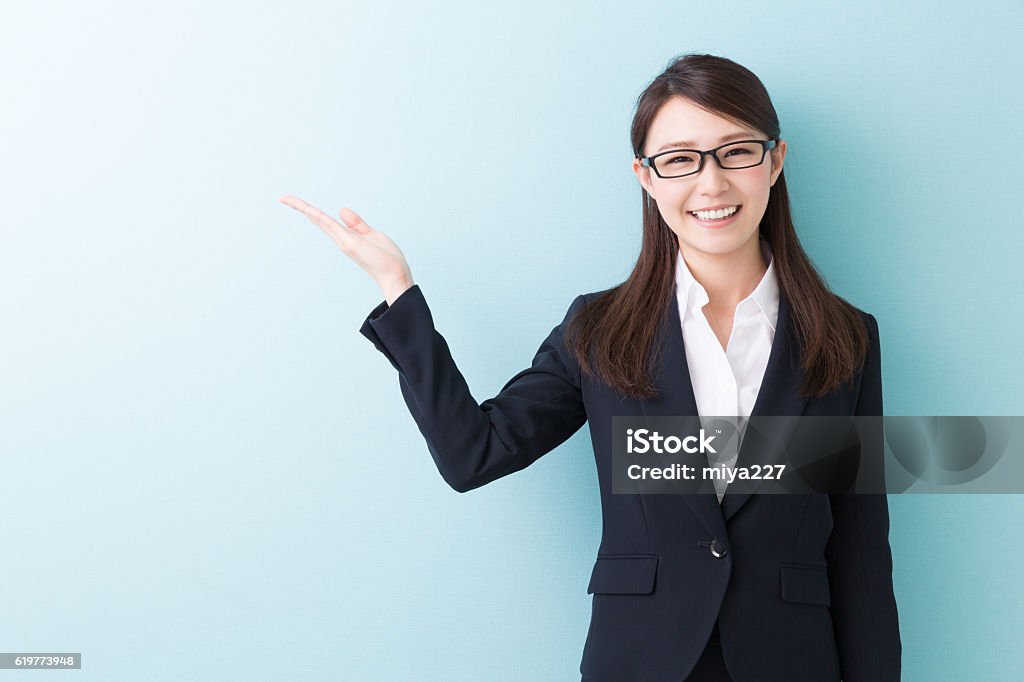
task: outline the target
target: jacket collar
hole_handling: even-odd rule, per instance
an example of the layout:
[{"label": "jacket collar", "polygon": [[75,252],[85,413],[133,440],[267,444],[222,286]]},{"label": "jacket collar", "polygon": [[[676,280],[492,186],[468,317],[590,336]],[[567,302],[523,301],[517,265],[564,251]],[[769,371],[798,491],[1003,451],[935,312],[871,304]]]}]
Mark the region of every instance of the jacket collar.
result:
[{"label": "jacket collar", "polygon": [[[799,347],[792,330],[788,302],[784,293],[780,290],[776,329],[765,373],[750,416],[802,416],[809,400],[797,393],[804,374],[800,366]],[[667,304],[657,339],[657,369],[653,380],[661,395],[657,400],[640,401],[644,416],[697,416],[698,412],[686,357],[676,295],[674,290]],[[730,492],[728,487],[720,504],[714,492],[714,486],[709,480],[702,489],[708,492],[681,495],[692,510],[715,538],[727,538],[725,522],[738,511],[749,498],[751,493]],[[742,442],[736,465],[741,468],[748,459],[751,448],[757,446],[757,439],[748,435]],[[773,420],[780,430],[771,440],[784,443],[797,420]]]}]

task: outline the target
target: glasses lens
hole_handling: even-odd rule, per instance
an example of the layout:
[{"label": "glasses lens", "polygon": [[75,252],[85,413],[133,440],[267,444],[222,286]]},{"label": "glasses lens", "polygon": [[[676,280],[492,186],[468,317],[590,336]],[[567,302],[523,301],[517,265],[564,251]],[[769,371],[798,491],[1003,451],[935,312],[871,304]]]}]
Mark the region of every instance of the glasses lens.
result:
[{"label": "glasses lens", "polygon": [[724,168],[741,168],[748,167],[759,164],[763,159],[764,153],[764,149],[761,144],[754,142],[740,142],[722,148],[718,152],[718,156]]},{"label": "glasses lens", "polygon": [[663,177],[674,177],[696,172],[700,164],[700,155],[694,152],[682,151],[661,155],[654,160],[657,173]]}]

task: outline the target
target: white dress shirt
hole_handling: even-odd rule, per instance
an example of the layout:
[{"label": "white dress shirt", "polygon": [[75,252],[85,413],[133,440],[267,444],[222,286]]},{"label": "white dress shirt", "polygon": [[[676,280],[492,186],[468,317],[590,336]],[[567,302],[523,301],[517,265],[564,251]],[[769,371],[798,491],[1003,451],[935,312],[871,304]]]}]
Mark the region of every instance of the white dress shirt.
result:
[{"label": "white dress shirt", "polygon": [[[716,441],[714,461],[728,468],[735,465],[743,432],[756,400],[767,365],[776,327],[779,303],[779,289],[771,251],[765,240],[759,242],[769,267],[752,293],[739,302],[735,310],[732,328],[726,349],[722,347],[702,309],[710,301],[706,290],[692,275],[680,251],[677,256],[675,275],[677,300],[687,363],[701,423],[705,424],[704,417],[726,417],[738,428],[739,436],[724,443]],[[715,478],[714,482],[720,503],[723,497],[728,481]]]}]

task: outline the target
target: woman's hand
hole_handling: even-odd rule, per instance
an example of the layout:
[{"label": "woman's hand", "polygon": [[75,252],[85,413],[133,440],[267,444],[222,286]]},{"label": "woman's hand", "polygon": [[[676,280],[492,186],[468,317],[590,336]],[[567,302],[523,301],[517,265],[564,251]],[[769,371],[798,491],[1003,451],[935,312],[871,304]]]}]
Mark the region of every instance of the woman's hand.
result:
[{"label": "woman's hand", "polygon": [[339,213],[344,225],[304,200],[285,194],[279,201],[304,214],[332,238],[342,251],[368,273],[381,289],[389,305],[413,284],[410,268],[401,250],[387,235],[372,228],[362,220],[358,214],[347,208],[342,208]]}]

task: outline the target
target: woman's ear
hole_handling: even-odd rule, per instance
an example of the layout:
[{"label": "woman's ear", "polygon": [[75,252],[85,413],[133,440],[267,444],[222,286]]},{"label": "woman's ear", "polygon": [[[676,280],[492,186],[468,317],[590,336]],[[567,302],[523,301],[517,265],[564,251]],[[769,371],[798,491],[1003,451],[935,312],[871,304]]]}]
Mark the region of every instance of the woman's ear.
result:
[{"label": "woman's ear", "polygon": [[653,191],[653,186],[651,182],[650,168],[641,164],[640,160],[634,157],[632,163],[632,167],[642,186],[652,198],[656,198]]},{"label": "woman's ear", "polygon": [[770,186],[774,185],[779,175],[781,174],[786,153],[787,147],[786,141],[780,139],[775,146],[769,153],[772,164]]}]

